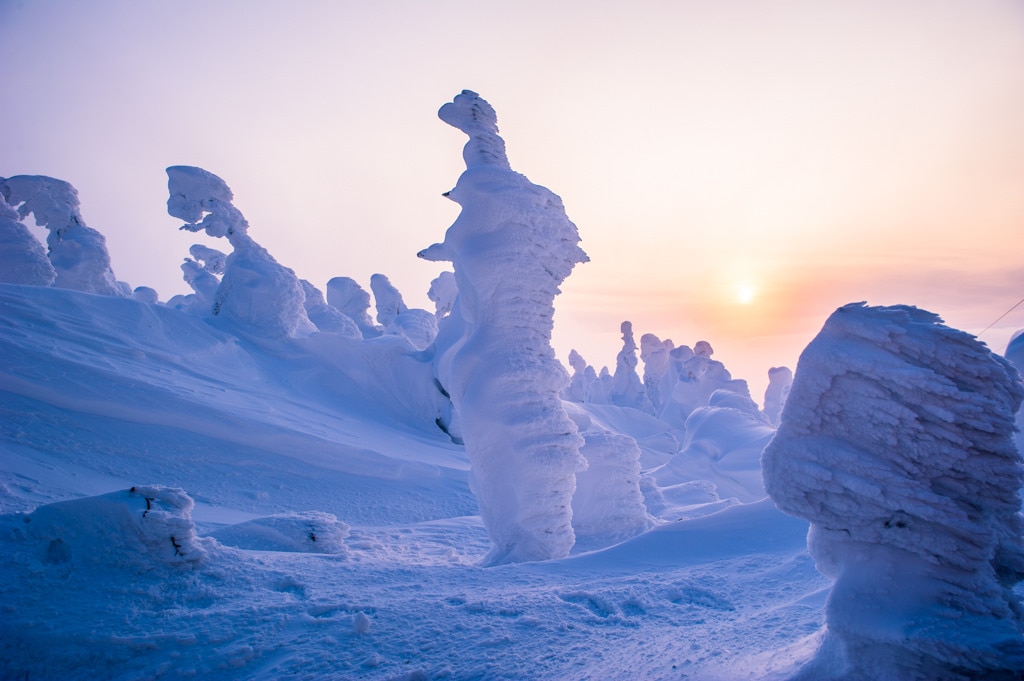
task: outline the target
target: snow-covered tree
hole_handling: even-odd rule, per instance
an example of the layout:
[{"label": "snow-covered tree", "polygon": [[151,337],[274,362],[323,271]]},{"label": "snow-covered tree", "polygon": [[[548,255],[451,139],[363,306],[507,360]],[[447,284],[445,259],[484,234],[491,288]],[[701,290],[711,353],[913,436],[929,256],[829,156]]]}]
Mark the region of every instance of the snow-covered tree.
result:
[{"label": "snow-covered tree", "polygon": [[50,177],[21,175],[0,180],[0,192],[7,204],[17,208],[17,213],[22,219],[33,213],[37,225],[46,227],[49,231],[47,238],[48,256],[56,276],[52,286],[97,294],[121,296],[126,294],[125,288],[118,284],[112,268],[104,236],[85,224],[80,212],[77,190],[70,183]]},{"label": "snow-covered tree", "polygon": [[435,305],[435,316],[440,319],[443,318],[449,314],[455,302],[458,292],[457,284],[454,273],[449,271],[443,271],[436,278],[432,280],[428,292],[428,297]]},{"label": "snow-covered tree", "polygon": [[336,333],[349,338],[361,339],[362,335],[355,322],[332,306],[327,303],[322,292],[310,282],[304,279],[300,281],[304,294],[304,306],[308,317],[320,332]]},{"label": "snow-covered tree", "polygon": [[811,522],[807,546],[821,572],[835,581],[826,606],[827,631],[817,657],[797,676],[802,679],[1012,679],[1024,675],[1024,643],[1021,606],[1012,588],[1024,575],[1021,505],[1022,459],[1013,442],[1014,418],[1024,394],[1017,371],[970,335],[947,327],[932,313],[906,306],[879,307],[851,304],[837,310],[801,355],[778,431],[763,455],[764,483],[781,510]]},{"label": "snow-covered tree", "polygon": [[[224,262],[224,274],[217,287],[211,313],[229,321],[252,337],[273,339],[306,335],[316,330],[306,314],[303,287],[293,271],[279,264],[267,251],[248,235],[248,223],[238,209],[232,205],[233,194],[221,178],[200,168],[188,166],[167,167],[169,196],[167,207],[169,215],[186,221],[181,228],[193,232],[204,231],[210,236],[226,238],[234,249]],[[191,268],[184,274],[198,274],[198,270]]]},{"label": "snow-covered tree", "polygon": [[[4,193],[0,191],[0,282],[14,284],[40,286],[51,286],[57,276],[42,245],[21,222],[17,211],[6,202]],[[4,181],[0,178],[0,190]]]},{"label": "snow-covered tree", "polygon": [[611,402],[618,406],[630,407],[646,411],[652,411],[644,387],[637,372],[638,360],[637,354],[638,348],[635,342],[631,322],[623,321],[620,327],[622,335],[623,346],[617,356],[616,365],[611,388]]},{"label": "snow-covered tree", "polygon": [[662,342],[655,334],[648,333],[641,336],[640,349],[640,357],[644,364],[643,383],[647,397],[652,406],[655,414],[659,412],[664,401],[661,391],[661,384],[670,367],[670,352],[675,346],[669,338]]},{"label": "snow-covered tree", "polygon": [[429,346],[437,335],[437,316],[425,310],[407,307],[399,290],[392,285],[388,277],[382,274],[372,274],[370,284],[374,296],[379,324],[384,327],[385,333],[402,336],[407,339],[414,348],[421,350]]},{"label": "snow-covered tree", "polygon": [[793,383],[793,371],[788,367],[772,367],[768,372],[768,386],[764,392],[764,415],[772,425],[779,425],[779,416],[782,416],[782,408],[786,403],[786,399],[789,395],[789,390]]},{"label": "snow-covered tree", "polygon": [[583,443],[559,396],[569,379],[552,350],[553,301],[559,286],[576,264],[586,261],[575,225],[567,218],[560,198],[510,168],[493,108],[475,93],[466,90],[439,110],[439,118],[469,135],[463,154],[467,168],[447,196],[463,208],[443,240],[418,254],[429,261],[452,261],[458,288],[459,337],[437,345],[439,377],[461,418],[462,433],[471,465],[471,480],[493,547],[485,562],[491,564],[555,558],[567,555],[574,542],[571,505],[576,473],[585,466],[579,450]]},{"label": "snow-covered tree", "polygon": [[334,277],[327,282],[326,295],[327,303],[353,320],[364,339],[379,337],[383,330],[376,326],[368,313],[370,305],[370,295],[354,280],[348,277]]}]

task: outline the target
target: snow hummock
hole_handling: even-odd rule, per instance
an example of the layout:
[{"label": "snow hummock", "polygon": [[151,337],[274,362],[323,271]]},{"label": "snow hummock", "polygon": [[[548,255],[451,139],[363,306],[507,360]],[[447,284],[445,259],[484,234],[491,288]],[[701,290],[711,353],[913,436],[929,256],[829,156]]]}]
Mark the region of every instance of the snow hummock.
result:
[{"label": "snow hummock", "polygon": [[970,335],[944,326],[935,314],[907,306],[877,307],[853,304],[837,309],[801,356],[778,431],[763,456],[765,486],[779,508],[812,523],[807,545],[820,571],[835,582],[826,607],[827,631],[816,659],[798,677],[804,679],[1013,678],[1024,670],[1021,603],[1012,588],[1024,575],[1020,490],[1024,476],[1023,462],[1013,442],[1013,421],[1024,394],[1017,371]]},{"label": "snow hummock", "polygon": [[463,209],[443,240],[418,254],[428,260],[452,262],[458,291],[459,337],[445,337],[437,352],[447,356],[438,377],[458,413],[461,435],[472,465],[472,484],[494,547],[486,562],[492,564],[565,557],[574,544],[571,503],[576,473],[586,467],[579,451],[583,443],[559,398],[569,379],[550,346],[554,300],[558,287],[577,263],[586,262],[575,226],[567,217],[559,197],[510,169],[498,131],[493,108],[474,92],[464,91],[440,110],[439,117],[471,137],[464,150],[467,169],[447,196]]}]

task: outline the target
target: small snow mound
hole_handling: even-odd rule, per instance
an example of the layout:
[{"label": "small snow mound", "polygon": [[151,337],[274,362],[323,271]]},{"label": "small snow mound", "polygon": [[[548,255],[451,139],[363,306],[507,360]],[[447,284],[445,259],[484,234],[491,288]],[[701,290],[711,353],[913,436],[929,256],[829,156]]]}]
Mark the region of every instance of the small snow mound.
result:
[{"label": "small snow mound", "polygon": [[37,545],[37,558],[44,564],[52,566],[70,564],[79,567],[90,565],[106,568],[115,567],[149,570],[158,565],[191,565],[203,562],[213,545],[211,541],[197,537],[191,515],[193,501],[182,489],[153,485],[133,487],[129,489],[102,495],[44,505],[24,517],[23,533],[26,540]]},{"label": "small snow mound", "polygon": [[344,540],[348,537],[350,526],[340,521],[332,514],[314,511],[303,512],[279,514],[255,519],[214,531],[209,534],[222,544],[240,549],[285,552],[335,554],[347,554]]}]

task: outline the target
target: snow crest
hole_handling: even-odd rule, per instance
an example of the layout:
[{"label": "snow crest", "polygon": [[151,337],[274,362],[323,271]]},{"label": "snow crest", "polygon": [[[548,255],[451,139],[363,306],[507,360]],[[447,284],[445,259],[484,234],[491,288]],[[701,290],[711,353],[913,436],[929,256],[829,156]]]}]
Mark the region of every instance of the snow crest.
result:
[{"label": "snow crest", "polygon": [[820,571],[836,581],[826,607],[827,634],[817,657],[798,678],[895,679],[1014,678],[1024,670],[1021,607],[1011,588],[1024,576],[1020,490],[1023,481],[1021,459],[1013,443],[1013,422],[1024,392],[1015,369],[968,334],[944,326],[936,315],[911,306],[873,307],[853,303],[837,310],[802,354],[776,436],[763,453],[764,486],[781,510],[812,522],[807,545]]},{"label": "snow crest", "polygon": [[447,196],[461,205],[461,213],[446,233],[445,240],[418,253],[427,260],[453,262],[458,292],[456,307],[437,346],[438,379],[458,412],[462,435],[471,464],[472,485],[494,547],[485,562],[489,564],[550,559],[567,555],[575,540],[571,522],[575,474],[585,466],[579,451],[583,442],[558,397],[569,379],[551,348],[554,296],[575,265],[586,261],[575,225],[567,218],[560,197],[509,168],[493,109],[475,93],[465,91],[439,110],[439,117],[471,136],[464,152],[467,169]]}]

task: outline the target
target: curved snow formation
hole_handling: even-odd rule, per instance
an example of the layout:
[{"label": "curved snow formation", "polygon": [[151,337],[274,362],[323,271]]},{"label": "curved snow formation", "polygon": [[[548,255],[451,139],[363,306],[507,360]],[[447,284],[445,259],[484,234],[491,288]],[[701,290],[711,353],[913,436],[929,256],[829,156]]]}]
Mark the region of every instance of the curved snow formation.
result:
[{"label": "curved snow formation", "polygon": [[812,522],[807,545],[821,572],[836,581],[826,607],[827,634],[817,657],[798,678],[891,679],[1016,678],[1024,669],[1021,607],[1011,588],[1024,574],[1021,509],[1022,462],[1013,442],[1013,420],[1024,394],[1017,371],[970,335],[944,326],[936,315],[908,306],[868,307],[861,303],[837,309],[801,356],[777,434],[763,454],[764,486],[781,510]]},{"label": "curved snow formation", "polygon": [[57,275],[52,266],[42,245],[21,222],[18,212],[6,202],[3,191],[0,189],[0,283],[39,286],[51,286]]},{"label": "curved snow formation", "polygon": [[[201,168],[188,166],[167,167],[169,198],[167,204],[168,214],[186,221],[181,228],[193,232],[204,231],[210,236],[226,238],[235,250],[226,258],[223,277],[217,288],[212,307],[212,314],[234,323],[242,330],[258,338],[302,337],[316,331],[305,310],[305,295],[300,281],[292,270],[281,265],[260,245],[248,235],[248,224],[241,212],[232,205],[233,193],[221,178]],[[198,268],[185,271],[186,280],[192,285]]]},{"label": "curved snow formation", "polygon": [[567,415],[558,396],[569,381],[551,346],[554,296],[575,265],[586,261],[575,225],[566,216],[560,197],[510,169],[492,107],[468,89],[440,109],[439,118],[470,135],[463,154],[468,168],[447,196],[461,205],[462,211],[441,242],[418,253],[427,260],[453,262],[458,294],[455,316],[462,334],[439,336],[436,362],[438,377],[457,411],[472,470],[472,482],[493,547],[485,562],[491,564],[556,558],[567,555],[575,541],[571,523],[571,505],[576,473],[586,466],[579,450],[583,443],[572,420]]},{"label": "curved snow formation", "polygon": [[23,219],[32,213],[37,224],[50,230],[47,237],[48,257],[56,275],[52,286],[96,294],[121,296],[126,294],[113,273],[105,239],[102,234],[86,225],[81,215],[77,190],[68,182],[45,176],[20,175],[0,180],[0,192],[7,204],[16,208],[18,216]]}]

